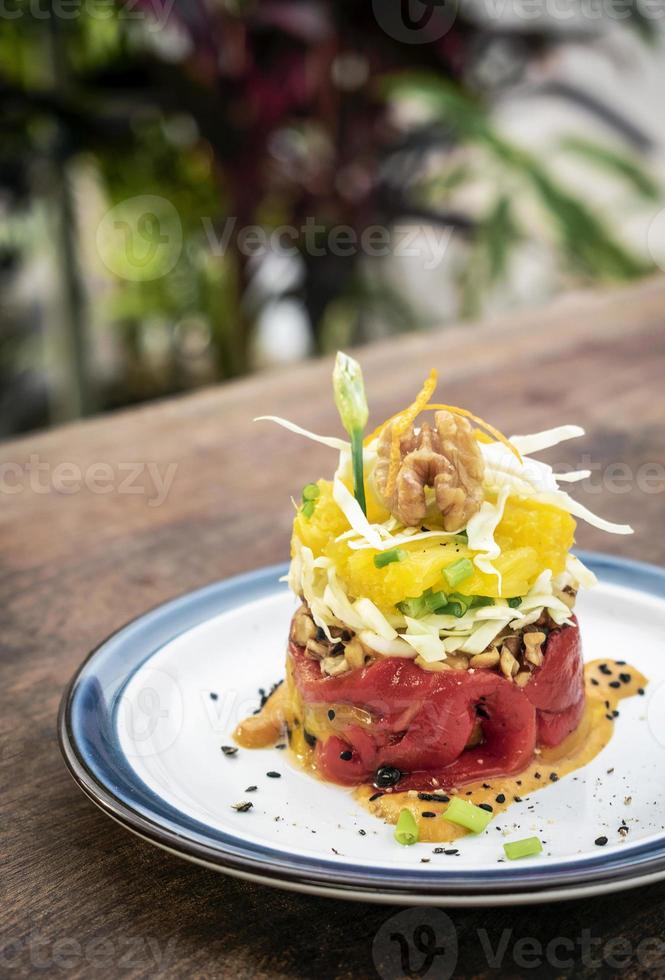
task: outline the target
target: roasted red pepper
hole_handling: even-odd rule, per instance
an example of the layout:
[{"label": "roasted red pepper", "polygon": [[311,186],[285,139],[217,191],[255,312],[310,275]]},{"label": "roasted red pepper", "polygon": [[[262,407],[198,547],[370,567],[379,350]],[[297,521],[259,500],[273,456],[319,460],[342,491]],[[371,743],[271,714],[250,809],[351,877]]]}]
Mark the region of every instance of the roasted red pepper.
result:
[{"label": "roasted red pepper", "polygon": [[[579,631],[576,624],[552,631],[544,648],[544,661],[523,689],[493,670],[429,672],[402,658],[386,658],[337,677],[322,676],[318,665],[295,644],[290,645],[296,687],[304,703],[323,707],[333,704],[349,704],[372,714],[371,725],[352,724],[326,739],[317,740],[316,763],[323,778],[347,785],[373,781],[377,769],[388,766],[400,770],[399,789],[453,788],[470,781],[521,772],[530,762],[537,744],[556,745],[578,725],[584,705],[584,677]],[[467,748],[479,724],[481,743]]]}]

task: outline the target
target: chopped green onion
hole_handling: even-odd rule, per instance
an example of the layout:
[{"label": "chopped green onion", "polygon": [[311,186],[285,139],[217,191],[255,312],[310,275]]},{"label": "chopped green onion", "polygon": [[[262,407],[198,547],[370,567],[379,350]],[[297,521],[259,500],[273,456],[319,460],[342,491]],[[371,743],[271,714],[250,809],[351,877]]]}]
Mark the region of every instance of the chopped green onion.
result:
[{"label": "chopped green onion", "polygon": [[513,860],[536,855],[542,852],[543,848],[540,840],[536,837],[532,837],[513,842],[504,843],[503,847],[507,858]]},{"label": "chopped green onion", "polygon": [[365,515],[367,511],[364,484],[363,453],[363,432],[368,420],[368,410],[361,368],[357,361],[341,352],[338,352],[333,373],[333,388],[335,402],[343,425],[351,439],[352,463],[355,496]]},{"label": "chopped green onion", "polygon": [[519,597],[513,597],[515,598],[510,598],[507,600],[509,608],[518,608],[521,604],[523,600]]},{"label": "chopped green onion", "polygon": [[303,489],[302,493],[302,497],[303,501],[312,501],[317,499],[320,495],[320,487],[315,483],[308,483]]},{"label": "chopped green onion", "polygon": [[422,596],[426,607],[429,612],[438,613],[441,608],[445,607],[448,601],[448,598],[444,592],[433,592],[429,590]]},{"label": "chopped green onion", "polygon": [[400,812],[394,834],[396,841],[402,845],[407,846],[417,843],[419,837],[418,826],[414,817],[409,809],[404,808]]},{"label": "chopped green onion", "polygon": [[419,618],[429,613],[424,596],[419,597],[409,597],[399,603],[398,607],[403,614],[411,618]]},{"label": "chopped green onion", "polygon": [[462,826],[474,833],[480,833],[485,829],[493,817],[493,813],[489,811],[476,806],[467,800],[463,800],[455,796],[451,801],[443,815],[445,820]]},{"label": "chopped green onion", "polygon": [[396,548],[386,551],[377,553],[373,559],[375,567],[378,569],[382,568],[392,563],[401,561],[406,557],[407,553],[402,549]]},{"label": "chopped green onion", "polygon": [[494,598],[486,596],[473,596],[471,599],[471,608],[477,608],[489,606],[494,605]]},{"label": "chopped green onion", "polygon": [[301,511],[306,518],[309,519],[312,517],[315,507],[315,500],[305,500],[302,506]]},{"label": "chopped green onion", "polygon": [[457,593],[453,593],[448,596],[447,603],[443,606],[436,610],[439,615],[451,615],[457,618],[463,617],[471,605],[471,597],[465,596]]},{"label": "chopped green onion", "polygon": [[463,558],[454,562],[450,565],[443,569],[443,574],[449,585],[453,588],[470,577],[473,573],[474,569],[473,564],[468,558]]}]

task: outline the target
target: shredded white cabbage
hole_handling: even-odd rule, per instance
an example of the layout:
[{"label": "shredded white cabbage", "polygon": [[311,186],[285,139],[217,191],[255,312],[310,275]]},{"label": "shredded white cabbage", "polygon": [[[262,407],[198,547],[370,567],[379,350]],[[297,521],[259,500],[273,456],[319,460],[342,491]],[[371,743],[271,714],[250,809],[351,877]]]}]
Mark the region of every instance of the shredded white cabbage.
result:
[{"label": "shredded white cabbage", "polygon": [[374,525],[370,524],[354,495],[350,492],[342,480],[335,476],[333,483],[333,498],[351,526],[358,536],[365,539],[371,547],[380,549],[382,545],[382,538]]},{"label": "shredded white cabbage", "polygon": [[494,538],[494,533],[503,515],[505,505],[509,495],[509,487],[503,486],[500,491],[496,505],[486,500],[481,506],[480,510],[469,521],[467,525],[468,544],[470,549],[479,553],[473,557],[473,562],[480,571],[498,578],[500,592],[502,579],[500,574],[491,563],[500,555],[500,548]]},{"label": "shredded white cabbage", "polygon": [[296,434],[302,435],[310,440],[340,451],[350,448],[348,441],[335,437],[330,437],[318,435],[307,430],[288,420],[275,416],[261,416],[256,418],[252,421],[271,421]]},{"label": "shredded white cabbage", "polygon": [[585,435],[585,430],[578,425],[564,425],[533,434],[521,436],[517,435],[511,436],[509,440],[521,455],[530,455],[555,446],[565,441]]},{"label": "shredded white cabbage", "polygon": [[362,630],[358,635],[361,642],[369,648],[382,655],[388,657],[394,656],[408,658],[415,658],[416,654],[416,650],[412,647],[403,639],[399,637],[392,640],[387,639],[370,630]]},{"label": "shredded white cabbage", "polygon": [[562,473],[554,474],[554,477],[557,482],[565,482],[572,483],[581,481],[588,478],[591,474],[591,470],[585,469],[586,470],[572,471]]}]

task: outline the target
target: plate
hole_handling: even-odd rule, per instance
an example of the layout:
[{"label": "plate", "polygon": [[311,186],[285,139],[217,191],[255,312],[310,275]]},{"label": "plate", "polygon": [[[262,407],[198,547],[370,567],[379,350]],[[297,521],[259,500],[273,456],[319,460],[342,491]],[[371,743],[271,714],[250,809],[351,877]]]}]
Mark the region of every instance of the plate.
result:
[{"label": "plate", "polygon": [[[107,814],[144,839],[182,857],[232,875],[288,889],[343,898],[392,903],[458,905],[527,904],[617,891],[665,878],[665,659],[662,648],[665,631],[665,569],[596,554],[580,556],[599,576],[599,587],[581,595],[577,607],[586,659],[601,657],[624,660],[650,677],[646,695],[623,701],[613,740],[589,766],[526,798],[493,822],[484,834],[455,842],[456,854],[434,854],[432,843],[400,848],[393,839],[392,830],[358,805],[349,791],[317,780],[291,766],[286,753],[278,748],[223,754],[236,723],[258,708],[260,693],[282,677],[285,642],[295,601],[279,579],[286,567],[275,566],[211,585],[158,607],[121,629],[90,654],[64,694],[59,717],[59,739],[67,766],[83,791]],[[506,832],[512,840],[536,834],[545,842],[544,855],[515,862],[500,862]],[[251,800],[249,812],[237,812],[232,805]],[[606,847],[594,844],[598,837],[608,836]],[[619,835],[622,820],[630,830]]]}]

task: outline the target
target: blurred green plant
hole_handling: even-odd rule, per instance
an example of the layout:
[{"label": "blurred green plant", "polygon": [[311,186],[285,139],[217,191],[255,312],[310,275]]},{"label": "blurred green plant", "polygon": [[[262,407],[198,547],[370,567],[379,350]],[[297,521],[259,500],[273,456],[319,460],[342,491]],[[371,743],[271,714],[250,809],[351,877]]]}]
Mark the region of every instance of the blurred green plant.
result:
[{"label": "blurred green plant", "polygon": [[[314,351],[363,341],[378,318],[392,330],[416,329],[423,321],[380,260],[319,247],[331,229],[347,225],[358,239],[373,225],[392,230],[401,223],[450,228],[465,246],[463,268],[456,271],[462,315],[478,316],[492,288],[506,279],[517,246],[538,239],[555,249],[566,272],[578,281],[620,281],[643,275],[648,266],[621,241],[616,228],[559,180],[545,161],[505,138],[496,127],[493,110],[524,82],[531,64],[577,36],[592,44],[589,22],[564,34],[546,12],[528,25],[482,20],[474,5],[459,6],[454,24],[437,29],[445,10],[432,4],[431,29],[420,44],[407,44],[380,27],[370,5],[351,0],[224,0],[213,7],[202,0],[145,0],[109,7],[105,0],[82,0],[75,16],[62,18],[48,0],[11,0],[0,37],[0,87],[5,123],[0,152],[0,184],[11,215],[43,205],[56,216],[65,323],[76,364],[70,373],[71,385],[90,388],[76,400],[83,410],[130,402],[250,369],[255,329],[264,308],[278,295],[297,298],[306,309]],[[167,275],[134,279],[116,273],[110,297],[99,300],[79,269],[81,235],[73,217],[86,218],[71,175],[83,164],[96,174],[109,209],[145,195],[162,197],[179,215],[183,246]],[[572,137],[562,142],[560,151],[608,173],[640,197],[656,200],[660,190],[639,159],[650,141],[610,106],[567,84],[553,93],[603,120],[626,150]],[[97,385],[88,347],[92,342],[86,291],[112,324],[121,366],[109,383]],[[294,253],[284,265],[270,266],[275,256],[242,248],[242,231],[255,224],[269,230],[289,226]],[[618,0],[624,23],[647,42],[653,37],[652,23],[637,0]],[[461,206],[467,186],[484,182],[483,205],[473,210]],[[151,337],[156,329],[165,335],[158,367],[150,359]],[[302,232],[310,218],[322,226],[314,241]],[[29,250],[14,242],[12,266]],[[527,205],[539,221],[525,219]]]}]

